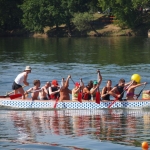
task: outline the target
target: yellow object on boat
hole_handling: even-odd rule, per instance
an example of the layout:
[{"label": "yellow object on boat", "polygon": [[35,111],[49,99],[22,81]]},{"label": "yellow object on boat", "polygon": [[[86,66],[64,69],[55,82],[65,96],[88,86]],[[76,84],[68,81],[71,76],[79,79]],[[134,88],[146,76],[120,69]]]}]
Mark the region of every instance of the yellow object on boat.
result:
[{"label": "yellow object on boat", "polygon": [[134,74],[131,76],[131,80],[136,81],[134,82],[140,83],[141,79],[141,76],[138,74]]}]

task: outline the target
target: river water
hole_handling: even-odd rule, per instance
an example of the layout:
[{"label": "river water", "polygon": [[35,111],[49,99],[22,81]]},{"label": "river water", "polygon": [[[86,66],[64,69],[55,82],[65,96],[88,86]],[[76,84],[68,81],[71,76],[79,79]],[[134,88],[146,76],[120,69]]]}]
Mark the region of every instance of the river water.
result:
[{"label": "river water", "polygon": [[[82,78],[85,84],[87,84],[89,80],[93,80],[97,79],[96,69],[100,69],[103,79],[100,89],[105,85],[108,79],[112,80],[113,85],[117,84],[117,83],[120,78],[124,78],[127,82],[130,81],[132,75],[136,73],[140,74],[142,78],[141,82],[150,82],[149,76],[150,58],[150,38],[144,37],[105,37],[101,38],[50,38],[46,39],[36,38],[0,38],[0,94],[3,95],[11,91],[12,83],[17,74],[24,70],[25,66],[30,65],[32,68],[32,72],[29,76],[28,79],[30,86],[25,88],[25,90],[33,86],[33,79],[40,79],[43,86],[45,82],[55,79],[60,83],[62,77],[66,78],[70,74],[75,82]],[[118,149],[141,149],[140,145],[142,141],[150,141],[149,135],[150,121],[149,109],[129,111],[123,110],[112,110],[116,112],[107,112],[107,110],[100,110],[96,112],[90,111],[85,112],[81,110],[67,112],[67,110],[53,111],[55,110],[17,110],[0,107],[0,149],[17,149],[21,150],[38,149],[103,149],[107,150]],[[70,81],[69,89],[73,89],[73,83]],[[142,87],[136,88],[136,94],[140,91]],[[150,89],[149,84],[144,89]]]}]

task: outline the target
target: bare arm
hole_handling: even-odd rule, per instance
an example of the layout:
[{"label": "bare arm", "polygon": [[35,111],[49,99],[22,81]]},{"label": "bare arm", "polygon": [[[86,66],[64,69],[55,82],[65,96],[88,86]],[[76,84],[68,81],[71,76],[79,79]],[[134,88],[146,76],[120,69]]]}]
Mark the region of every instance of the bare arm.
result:
[{"label": "bare arm", "polygon": [[32,92],[33,90],[33,88],[28,89],[27,92],[26,90],[24,94],[27,94]]},{"label": "bare arm", "polygon": [[44,87],[41,89],[47,94],[48,94],[48,90]]},{"label": "bare arm", "polygon": [[27,81],[28,73],[26,72],[24,76],[24,80],[23,83],[27,86],[29,86],[29,83]]},{"label": "bare arm", "polygon": [[57,91],[52,91],[52,89],[53,88],[49,87],[49,94],[52,95],[50,94],[55,94],[61,91],[60,90],[59,88]]},{"label": "bare arm", "polygon": [[111,91],[107,92],[114,97],[118,97],[118,94],[116,94],[117,87],[114,87]]},{"label": "bare arm", "polygon": [[82,78],[80,80],[80,86],[83,91],[84,85]]},{"label": "bare arm", "polygon": [[139,84],[131,86],[130,88],[129,86],[128,92],[132,89],[133,89],[140,86],[147,84],[146,82]]},{"label": "bare arm", "polygon": [[75,87],[72,91],[73,94],[78,93],[80,89],[80,85],[76,90]]},{"label": "bare arm", "polygon": [[101,70],[97,70],[98,76],[98,84],[100,85],[102,81],[102,77],[100,71]]},{"label": "bare arm", "polygon": [[64,85],[65,87],[69,87],[69,79],[71,78],[71,74],[70,76],[69,74]]}]

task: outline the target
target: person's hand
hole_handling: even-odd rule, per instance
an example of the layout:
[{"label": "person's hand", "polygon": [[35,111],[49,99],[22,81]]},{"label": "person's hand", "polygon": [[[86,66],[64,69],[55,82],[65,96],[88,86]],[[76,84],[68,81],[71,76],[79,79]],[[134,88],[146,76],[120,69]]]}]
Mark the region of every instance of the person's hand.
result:
[{"label": "person's hand", "polygon": [[71,75],[68,75],[68,78],[71,78]]},{"label": "person's hand", "polygon": [[96,72],[100,74],[100,70],[96,70],[98,71]]},{"label": "person's hand", "polygon": [[26,82],[26,86],[29,86],[29,84],[30,83]]},{"label": "person's hand", "polygon": [[148,84],[146,83],[148,82],[144,82],[144,85]]},{"label": "person's hand", "polygon": [[121,96],[119,93],[116,97],[116,98],[120,98]]},{"label": "person's hand", "polygon": [[81,83],[82,82],[82,78],[80,78]]}]

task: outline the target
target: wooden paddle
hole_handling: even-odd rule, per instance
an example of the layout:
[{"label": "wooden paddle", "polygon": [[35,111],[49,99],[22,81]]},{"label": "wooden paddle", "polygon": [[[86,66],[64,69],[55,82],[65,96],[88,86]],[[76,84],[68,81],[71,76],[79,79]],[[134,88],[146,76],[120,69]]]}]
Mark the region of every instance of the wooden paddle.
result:
[{"label": "wooden paddle", "polygon": [[[55,101],[54,107],[52,108],[56,108],[59,100],[59,96],[58,95]],[[64,78],[62,78],[60,89],[61,89],[61,88],[64,84]]]},{"label": "wooden paddle", "polygon": [[57,104],[59,100],[59,97],[57,97],[55,101],[54,107],[52,108],[56,108]]},{"label": "wooden paddle", "polygon": [[[96,101],[94,101],[98,104],[100,104],[100,93],[99,86],[98,86],[96,94]],[[99,78],[98,77],[100,73],[99,69],[97,72],[98,73],[97,76],[97,83]]]},{"label": "wooden paddle", "polygon": [[[134,81],[132,81],[124,90],[120,95],[121,95],[132,85]],[[110,108],[118,99],[118,97],[116,97],[116,99],[107,107]]]},{"label": "wooden paddle", "polygon": [[136,98],[136,101],[138,99],[144,89],[146,85],[146,83],[139,93]]},{"label": "wooden paddle", "polygon": [[78,94],[78,101],[82,103],[82,94],[81,85],[82,79],[80,79],[80,90]]}]

